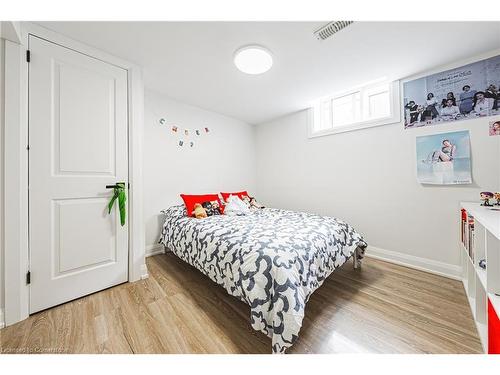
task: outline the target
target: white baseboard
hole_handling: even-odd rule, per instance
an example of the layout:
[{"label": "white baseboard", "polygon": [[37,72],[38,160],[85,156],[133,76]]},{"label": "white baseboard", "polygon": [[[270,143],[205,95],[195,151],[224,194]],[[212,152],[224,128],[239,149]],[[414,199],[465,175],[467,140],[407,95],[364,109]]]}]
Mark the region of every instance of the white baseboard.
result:
[{"label": "white baseboard", "polygon": [[150,245],[146,246],[145,256],[147,257],[159,254],[161,254],[165,253],[165,250],[163,245],[161,244],[156,244],[154,245]]},{"label": "white baseboard", "polygon": [[459,266],[424,258],[418,257],[403,253],[383,249],[371,246],[367,247],[365,255],[377,259],[404,266],[446,277],[457,280],[462,280],[462,268]]},{"label": "white baseboard", "polygon": [[[163,245],[161,244],[153,244],[155,245],[150,245],[146,246],[145,253],[145,257],[147,257],[159,254],[163,254],[165,253],[165,249]],[[141,269],[141,279],[146,279],[150,276],[149,275],[146,264],[144,264]]]},{"label": "white baseboard", "polygon": [[5,327],[4,312],[3,308],[0,308],[0,329],[1,329]]},{"label": "white baseboard", "polygon": [[149,278],[149,275],[146,263],[141,266],[141,274],[140,279],[143,280]]}]

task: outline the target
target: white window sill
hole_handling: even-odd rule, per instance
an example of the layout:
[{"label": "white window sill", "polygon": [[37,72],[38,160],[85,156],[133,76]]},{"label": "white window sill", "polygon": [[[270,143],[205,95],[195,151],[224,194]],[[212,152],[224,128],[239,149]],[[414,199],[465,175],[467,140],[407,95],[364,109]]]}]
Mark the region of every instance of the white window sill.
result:
[{"label": "white window sill", "polygon": [[335,134],[354,131],[375,127],[400,123],[400,119],[398,115],[394,117],[390,117],[359,123],[343,126],[336,127],[318,131],[312,131],[311,127],[307,138],[313,138],[325,136]]}]

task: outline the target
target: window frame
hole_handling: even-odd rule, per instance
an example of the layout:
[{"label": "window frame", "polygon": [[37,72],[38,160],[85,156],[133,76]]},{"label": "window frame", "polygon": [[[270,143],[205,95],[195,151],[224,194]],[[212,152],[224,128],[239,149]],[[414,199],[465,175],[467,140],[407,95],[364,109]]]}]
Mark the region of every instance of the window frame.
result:
[{"label": "window frame", "polygon": [[[397,123],[401,121],[400,85],[399,80],[394,81],[379,81],[353,88],[349,90],[340,92],[317,99],[314,104],[309,110],[308,138],[312,138],[347,132]],[[346,125],[334,127],[333,124],[330,128],[319,130],[315,130],[315,117],[319,111],[320,103],[327,100],[332,100],[356,93],[360,91],[361,97],[361,113],[363,113],[367,104],[363,103],[363,99],[365,92],[375,89],[382,84],[388,84],[389,88],[390,103],[390,111],[389,115],[380,118],[365,120]]]}]

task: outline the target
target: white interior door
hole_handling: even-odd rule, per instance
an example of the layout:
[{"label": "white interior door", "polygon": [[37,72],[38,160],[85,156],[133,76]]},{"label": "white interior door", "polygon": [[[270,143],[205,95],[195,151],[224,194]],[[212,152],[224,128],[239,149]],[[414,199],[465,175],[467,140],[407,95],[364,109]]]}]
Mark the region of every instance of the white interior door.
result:
[{"label": "white interior door", "polygon": [[117,201],[111,216],[107,212],[107,205],[113,190],[106,189],[106,185],[121,182],[128,184],[128,166],[127,71],[89,56],[30,35],[29,44],[31,60],[29,65],[29,182],[30,260],[31,281],[30,298],[30,314],[126,281],[128,277],[128,226],[120,226]]}]

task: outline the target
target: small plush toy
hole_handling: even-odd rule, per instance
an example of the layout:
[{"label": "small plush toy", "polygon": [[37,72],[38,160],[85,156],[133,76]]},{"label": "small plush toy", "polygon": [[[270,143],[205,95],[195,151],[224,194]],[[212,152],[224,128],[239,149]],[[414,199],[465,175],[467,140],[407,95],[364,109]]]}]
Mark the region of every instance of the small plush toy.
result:
[{"label": "small plush toy", "polygon": [[500,192],[495,192],[494,194],[494,198],[497,202],[496,205],[500,206]]},{"label": "small plush toy", "polygon": [[255,197],[250,197],[250,206],[251,208],[254,207],[258,209],[262,209],[265,208],[265,207],[257,202]]},{"label": "small plush toy", "polygon": [[246,203],[241,199],[237,196],[230,195],[227,199],[227,203],[225,206],[224,211],[224,215],[233,216],[247,215],[251,213],[250,209]]},{"label": "small plush toy", "polygon": [[480,199],[484,202],[480,205],[485,206],[494,206],[488,201],[491,199],[493,199],[494,195],[492,192],[481,192],[480,195]]},{"label": "small plush toy", "polygon": [[246,204],[248,208],[251,208],[250,199],[250,197],[249,196],[243,195],[240,199]]},{"label": "small plush toy", "polygon": [[217,200],[213,200],[215,201],[208,201],[204,202],[201,204],[202,206],[205,210],[208,216],[220,215],[221,213],[219,204]]},{"label": "small plush toy", "polygon": [[212,207],[214,210],[214,215],[218,215],[221,214],[221,208],[219,202],[216,200],[212,201],[211,200]]},{"label": "small plush toy", "polygon": [[198,219],[205,218],[207,217],[207,213],[200,203],[196,203],[194,206],[194,211],[191,213]]}]

